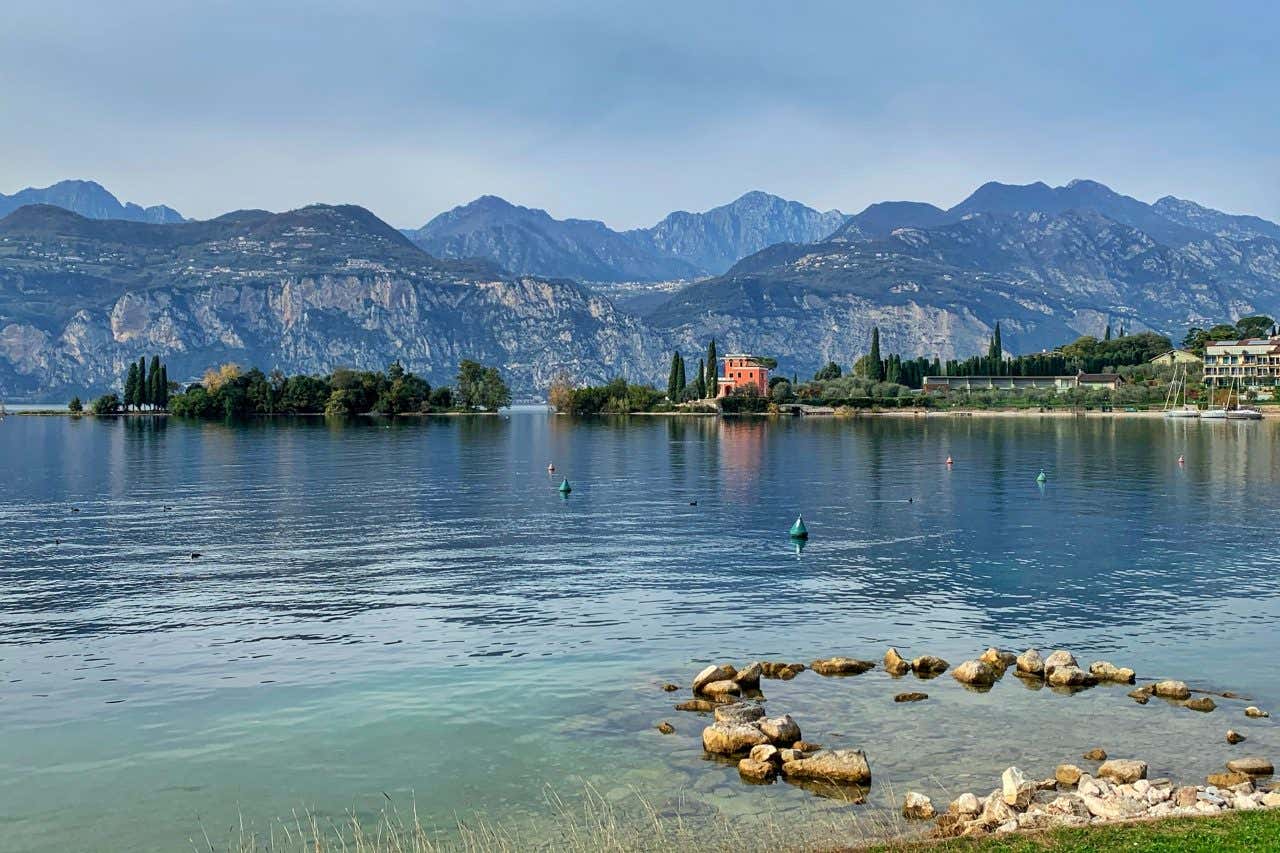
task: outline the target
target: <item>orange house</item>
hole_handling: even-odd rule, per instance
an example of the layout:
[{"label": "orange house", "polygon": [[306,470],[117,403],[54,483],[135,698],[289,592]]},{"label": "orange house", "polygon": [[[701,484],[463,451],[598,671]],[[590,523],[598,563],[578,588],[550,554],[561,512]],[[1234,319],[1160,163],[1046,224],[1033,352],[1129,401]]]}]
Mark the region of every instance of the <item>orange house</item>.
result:
[{"label": "orange house", "polygon": [[753,386],[762,397],[768,393],[769,368],[765,367],[757,357],[745,354],[730,354],[720,359],[724,364],[723,373],[718,378],[717,397],[723,397],[745,386]]}]

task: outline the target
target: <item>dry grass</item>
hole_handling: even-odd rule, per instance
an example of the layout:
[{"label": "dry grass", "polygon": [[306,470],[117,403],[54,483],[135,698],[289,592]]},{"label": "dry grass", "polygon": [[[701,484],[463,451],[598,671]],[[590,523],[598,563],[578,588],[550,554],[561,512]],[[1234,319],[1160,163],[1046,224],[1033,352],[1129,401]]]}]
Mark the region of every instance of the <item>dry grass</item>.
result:
[{"label": "dry grass", "polygon": [[735,817],[722,815],[687,817],[659,810],[637,792],[621,803],[612,803],[591,786],[569,802],[553,792],[547,791],[548,820],[537,824],[498,824],[477,815],[443,828],[422,821],[413,802],[402,812],[391,799],[374,819],[362,819],[353,812],[329,819],[312,811],[296,812],[259,829],[241,822],[221,844],[202,827],[199,836],[190,840],[196,853],[409,853],[514,853],[518,851],[546,851],[626,853],[659,850],[734,851],[812,850],[865,845],[904,835],[910,829],[901,818],[857,808],[805,808]]}]

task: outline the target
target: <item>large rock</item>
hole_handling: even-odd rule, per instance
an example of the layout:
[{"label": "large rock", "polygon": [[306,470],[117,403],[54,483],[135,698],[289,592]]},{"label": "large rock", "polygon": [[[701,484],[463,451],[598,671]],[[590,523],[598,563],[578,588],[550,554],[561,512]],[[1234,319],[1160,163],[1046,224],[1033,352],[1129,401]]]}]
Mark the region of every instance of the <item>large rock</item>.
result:
[{"label": "large rock", "polygon": [[1094,661],[1089,668],[1089,672],[1101,682],[1122,683],[1134,683],[1136,676],[1134,670],[1126,667],[1117,667],[1108,661]]},{"label": "large rock", "polygon": [[740,760],[738,764],[738,769],[741,777],[745,780],[756,783],[765,783],[770,781],[776,776],[777,768],[773,763],[759,760],[748,757]]},{"label": "large rock", "polygon": [[1226,734],[1226,739],[1229,744],[1237,744],[1246,740],[1246,736],[1235,731],[1236,730],[1229,729]]},{"label": "large rock", "polygon": [[806,668],[804,664],[769,661],[761,661],[762,675],[767,678],[789,680]]},{"label": "large rock", "polygon": [[1130,783],[1146,778],[1148,767],[1144,761],[1125,759],[1113,759],[1105,762],[1098,769],[1097,776],[1121,784]]},{"label": "large rock", "polygon": [[801,779],[808,779],[840,784],[855,784],[864,785],[871,781],[871,772],[865,755],[861,750],[845,749],[823,750],[803,759],[784,763],[782,769],[785,776]]},{"label": "large rock", "polygon": [[1265,718],[1270,716],[1269,712],[1262,710],[1255,706],[1248,706],[1244,712],[1247,717],[1256,718]]},{"label": "large rock", "polygon": [[928,699],[928,694],[921,692],[905,692],[894,695],[894,701],[897,703],[906,703],[922,701]]},{"label": "large rock", "polygon": [[1094,761],[1105,761],[1108,756],[1105,750],[1099,747],[1100,748],[1093,748],[1083,754],[1082,756],[1085,760]]},{"label": "large rock", "polygon": [[1016,658],[1017,673],[1029,676],[1043,677],[1044,673],[1044,661],[1039,651],[1034,648],[1030,648]]},{"label": "large rock", "polygon": [[768,738],[756,725],[747,723],[724,723],[718,722],[703,729],[702,740],[704,749],[709,753],[721,755],[732,755],[746,753],[755,746],[768,743]]},{"label": "large rock", "polygon": [[704,713],[712,711],[721,706],[719,704],[706,699],[692,699],[675,705],[675,709],[681,711],[687,711]]},{"label": "large rock", "polygon": [[980,687],[990,687],[999,679],[999,672],[990,664],[980,660],[968,660],[957,666],[952,672],[954,678],[964,684]]},{"label": "large rock", "polygon": [[995,647],[990,647],[977,659],[988,664],[1002,674],[1006,670],[1011,666],[1016,665],[1018,657],[1015,653],[999,649]]},{"label": "large rock", "polygon": [[976,816],[980,811],[982,806],[976,795],[966,792],[959,796],[948,805],[948,813],[964,816]]},{"label": "large rock", "polygon": [[1247,774],[1236,771],[1228,771],[1208,774],[1206,778],[1206,783],[1211,786],[1224,789],[1245,783],[1251,783],[1252,777]]},{"label": "large rock", "polygon": [[1073,794],[1061,794],[1045,805],[1045,811],[1051,815],[1083,817],[1088,818],[1090,814],[1081,797]]},{"label": "large rock", "polygon": [[776,745],[791,746],[801,739],[801,731],[799,726],[788,713],[775,718],[764,718],[759,720],[757,724],[759,728],[765,735],[771,743]]},{"label": "large rock", "polygon": [[944,672],[949,668],[948,662],[938,657],[930,655],[925,655],[915,658],[911,663],[912,669],[917,676],[928,677],[939,675]]},{"label": "large rock", "polygon": [[1138,816],[1146,811],[1146,804],[1128,797],[1118,796],[1104,798],[1087,795],[1083,795],[1081,800],[1090,813],[1095,817],[1110,821],[1130,819]]},{"label": "large rock", "polygon": [[1207,696],[1186,700],[1185,707],[1192,710],[1206,713],[1211,712],[1217,707],[1213,699]]},{"label": "large rock", "polygon": [[1176,680],[1164,680],[1156,683],[1152,685],[1152,691],[1154,695],[1164,698],[1180,700],[1184,700],[1190,698],[1190,691],[1188,687],[1184,682]]},{"label": "large rock", "polygon": [[700,692],[705,695],[715,698],[720,697],[739,696],[742,691],[738,684],[731,680],[718,680],[704,684],[701,688]]},{"label": "large rock", "polygon": [[714,706],[714,716],[716,722],[725,723],[751,723],[762,718],[766,714],[763,705],[749,702],[738,702]]},{"label": "large rock", "polygon": [[929,797],[917,792],[908,792],[904,799],[902,812],[903,816],[909,819],[916,819],[929,820],[935,817],[935,809]]},{"label": "large rock", "polygon": [[758,688],[763,669],[761,663],[757,662],[753,662],[742,670],[739,670],[732,680],[740,686],[744,688],[751,689]]},{"label": "large rock", "polygon": [[719,681],[730,680],[736,675],[736,669],[727,665],[712,665],[705,668],[696,675],[692,683],[692,688],[695,693],[700,692],[704,686],[710,683]]},{"label": "large rock", "polygon": [[1019,809],[1024,809],[1030,804],[1038,789],[1037,783],[1028,779],[1019,768],[1012,766],[1004,771],[1001,778],[1001,797],[1007,805]]},{"label": "large rock", "polygon": [[897,649],[891,646],[884,655],[883,664],[887,672],[893,675],[898,676],[903,675],[911,671],[911,664],[901,657]]},{"label": "large rock", "polygon": [[1050,676],[1055,668],[1067,666],[1078,666],[1078,662],[1070,652],[1063,650],[1056,650],[1049,655],[1044,661],[1044,673],[1046,677]]},{"label": "large rock", "polygon": [[993,795],[987,798],[978,819],[987,825],[999,825],[1016,818],[1016,814],[1011,806],[1007,804],[997,791],[997,795]]},{"label": "large rock", "polygon": [[1270,760],[1259,757],[1242,757],[1227,761],[1226,766],[1228,770],[1246,774],[1250,776],[1268,776],[1274,774],[1274,767]]},{"label": "large rock", "polygon": [[1080,768],[1072,764],[1062,764],[1057,766],[1055,773],[1055,778],[1058,783],[1068,786],[1074,786],[1078,783],[1083,772]]},{"label": "large rock", "polygon": [[780,750],[775,746],[771,744],[762,744],[752,748],[749,754],[750,758],[757,761],[779,764],[781,760]]},{"label": "large rock", "polygon": [[1089,687],[1097,684],[1097,678],[1090,673],[1085,672],[1077,666],[1072,664],[1064,664],[1051,667],[1046,662],[1047,681],[1050,685],[1060,687]]},{"label": "large rock", "polygon": [[809,666],[814,671],[825,676],[848,675],[857,675],[874,668],[874,662],[838,656],[825,659],[814,660]]}]

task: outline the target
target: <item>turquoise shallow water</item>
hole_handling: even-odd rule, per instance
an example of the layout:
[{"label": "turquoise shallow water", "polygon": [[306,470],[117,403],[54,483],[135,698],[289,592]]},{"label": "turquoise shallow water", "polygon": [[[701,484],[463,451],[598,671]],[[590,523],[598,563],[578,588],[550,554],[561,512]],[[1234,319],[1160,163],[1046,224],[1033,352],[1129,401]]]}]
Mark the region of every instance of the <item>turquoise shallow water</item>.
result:
[{"label": "turquoise shallow water", "polygon": [[[16,850],[178,850],[207,831],[216,843],[241,816],[261,827],[297,808],[372,813],[390,799],[447,828],[457,815],[542,826],[548,788],[572,796],[588,783],[615,800],[639,791],[661,808],[707,814],[810,807],[812,794],[786,785],[744,787],[732,767],[705,760],[697,741],[704,720],[674,711],[663,681],[686,683],[706,661],[882,655],[887,644],[960,662],[992,645],[1060,647],[1208,689],[1240,691],[1262,706],[1280,710],[1276,619],[1280,606],[1273,518],[1280,503],[1275,423],[1179,423],[1140,419],[905,419],[741,421],[641,418],[580,422],[519,411],[508,418],[441,418],[332,425],[316,419],[229,425],[155,421],[9,417],[0,430],[0,846]],[[856,678],[763,683],[772,712],[792,712],[809,740],[867,749],[876,779],[866,805],[830,804],[873,814],[910,787],[936,795],[989,788],[1010,762],[1042,775],[1093,745],[1149,760],[1154,775],[1201,776],[1234,754],[1222,737],[1229,726],[1248,733],[1247,750],[1280,758],[1280,738],[1270,721],[1244,720],[1238,701],[1205,716],[1159,701],[1139,707],[1113,687],[1066,696],[1006,679],[987,695],[968,692],[952,680],[892,679],[878,670]],[[785,532],[801,510],[814,537],[798,555]],[[923,688],[928,702],[895,706],[893,693]],[[567,501],[554,491],[562,475],[575,487]],[[665,718],[677,725],[671,737],[653,730]]]}]

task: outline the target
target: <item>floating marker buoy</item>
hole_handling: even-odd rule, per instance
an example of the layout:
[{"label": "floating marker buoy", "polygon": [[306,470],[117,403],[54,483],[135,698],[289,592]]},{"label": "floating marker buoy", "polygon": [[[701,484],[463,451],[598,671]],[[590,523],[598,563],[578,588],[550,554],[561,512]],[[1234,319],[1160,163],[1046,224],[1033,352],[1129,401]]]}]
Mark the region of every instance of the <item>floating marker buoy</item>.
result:
[{"label": "floating marker buoy", "polygon": [[1047,480],[1047,475],[1042,468],[1036,478],[1036,483],[1045,483]]},{"label": "floating marker buoy", "polygon": [[945,462],[946,466],[952,466],[953,464],[953,460],[951,456],[948,456]]},{"label": "floating marker buoy", "polygon": [[558,490],[561,494],[568,495],[572,490],[569,481],[565,478],[559,486]]},{"label": "floating marker buoy", "polygon": [[803,521],[802,516],[798,516],[796,520],[790,529],[790,536],[794,539],[808,539],[808,531]]},{"label": "floating marker buoy", "polygon": [[556,470],[554,464],[550,463],[549,463],[547,467],[547,468],[548,473],[552,473]]}]

